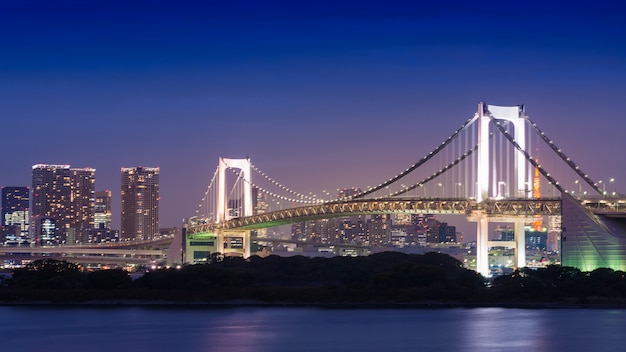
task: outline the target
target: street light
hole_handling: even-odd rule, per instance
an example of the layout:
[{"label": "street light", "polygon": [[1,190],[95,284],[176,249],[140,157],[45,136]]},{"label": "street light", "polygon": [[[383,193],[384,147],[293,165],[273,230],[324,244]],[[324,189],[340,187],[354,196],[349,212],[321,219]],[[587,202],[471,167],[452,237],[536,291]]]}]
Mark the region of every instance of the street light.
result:
[{"label": "street light", "polygon": [[601,184],[602,184],[602,196],[604,197],[606,195],[605,184],[602,180],[599,180],[598,183]]},{"label": "street light", "polygon": [[[456,186],[459,186],[461,190],[460,194],[462,195],[460,196],[464,196],[463,188],[463,184],[459,182],[460,183],[456,183]],[[457,198],[457,189],[455,186],[455,198]]]},{"label": "street light", "polygon": [[442,187],[442,198],[445,194],[445,187],[442,183],[438,183],[438,186]]},{"label": "street light", "polygon": [[[611,192],[611,186],[613,185],[611,185],[615,180],[616,179],[612,178],[608,181],[610,182],[609,189]],[[616,193],[614,187],[613,190],[612,194],[614,195]]]},{"label": "street light", "polygon": [[582,192],[582,188],[581,190],[582,185],[580,181],[579,180],[575,180],[575,184],[578,184],[579,192],[579,197]]}]

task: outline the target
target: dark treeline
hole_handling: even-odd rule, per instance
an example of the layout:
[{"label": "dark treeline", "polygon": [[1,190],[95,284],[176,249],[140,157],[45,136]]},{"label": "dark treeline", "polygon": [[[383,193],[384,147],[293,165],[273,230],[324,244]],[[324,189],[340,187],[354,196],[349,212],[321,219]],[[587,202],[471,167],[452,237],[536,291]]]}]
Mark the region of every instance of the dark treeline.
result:
[{"label": "dark treeline", "polygon": [[35,261],[22,268],[13,270],[12,278],[4,280],[0,289],[0,301],[9,302],[79,302],[104,300],[188,302],[251,302],[285,304],[393,304],[397,303],[506,304],[589,304],[626,304],[626,278],[624,272],[599,268],[589,273],[570,267],[552,266],[535,270],[525,268],[515,271],[512,275],[502,276],[488,281],[474,271],[464,268],[461,262],[447,255],[436,253],[409,255],[396,252],[386,252],[363,257],[310,258],[301,256],[287,257],[271,256],[264,258],[254,256],[246,260],[239,258],[216,259],[210,264],[185,266],[180,269],[162,269],[148,272],[134,282],[124,270],[105,270],[83,273],[78,266],[64,261],[48,260]]}]

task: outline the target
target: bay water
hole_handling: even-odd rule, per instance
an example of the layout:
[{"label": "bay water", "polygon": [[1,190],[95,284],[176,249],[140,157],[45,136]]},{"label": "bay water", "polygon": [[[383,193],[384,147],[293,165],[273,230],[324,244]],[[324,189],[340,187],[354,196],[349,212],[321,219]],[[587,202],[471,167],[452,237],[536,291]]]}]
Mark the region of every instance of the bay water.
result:
[{"label": "bay water", "polygon": [[79,351],[109,352],[114,351],[226,351],[456,351],[626,351],[626,309],[523,309],[499,308],[386,309],[344,309],[261,307],[211,308],[204,306],[113,306],[38,306],[0,306],[0,351],[28,351],[32,352]]}]

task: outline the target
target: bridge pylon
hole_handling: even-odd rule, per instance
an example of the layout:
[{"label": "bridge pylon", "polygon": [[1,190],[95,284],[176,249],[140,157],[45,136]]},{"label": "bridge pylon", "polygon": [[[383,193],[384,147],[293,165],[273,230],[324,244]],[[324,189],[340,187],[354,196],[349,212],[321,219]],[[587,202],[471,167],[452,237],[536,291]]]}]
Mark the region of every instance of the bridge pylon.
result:
[{"label": "bridge pylon", "polygon": [[[252,185],[251,180],[251,163],[249,158],[241,159],[232,159],[219,157],[218,176],[218,184],[216,218],[216,224],[222,223],[235,217],[245,217],[253,215]],[[241,254],[245,258],[250,256],[250,231],[227,232],[223,231],[217,231],[217,250],[221,253],[227,255],[231,253],[236,254]],[[229,211],[229,201],[227,192],[226,175],[226,171],[228,168],[241,170],[241,178],[243,178],[241,199],[237,201],[241,203],[241,212],[234,217]]]},{"label": "bridge pylon", "polygon": [[218,176],[217,208],[216,223],[221,223],[232,218],[228,211],[228,196],[226,186],[226,169],[231,168],[241,170],[243,180],[242,209],[243,214],[240,214],[236,217],[243,216],[253,216],[251,175],[251,164],[249,158],[241,159],[230,159],[219,157]]},{"label": "bridge pylon", "polygon": [[[498,196],[498,178],[494,174],[496,170],[493,170],[492,163],[494,157],[491,153],[490,142],[490,132],[491,118],[508,121],[513,125],[515,140],[523,151],[526,147],[525,111],[522,106],[495,106],[480,102],[478,106],[478,110],[475,117],[478,121],[477,193],[476,198],[479,203]],[[490,276],[488,258],[489,240],[488,217],[484,214],[475,215],[477,226],[477,271],[484,276]],[[516,176],[514,188],[516,198],[530,198],[532,195],[527,187],[532,184],[530,175],[527,171],[526,165],[527,161],[522,151],[516,150],[514,156],[514,172]],[[516,267],[526,267],[524,220],[514,220],[515,251]]]}]

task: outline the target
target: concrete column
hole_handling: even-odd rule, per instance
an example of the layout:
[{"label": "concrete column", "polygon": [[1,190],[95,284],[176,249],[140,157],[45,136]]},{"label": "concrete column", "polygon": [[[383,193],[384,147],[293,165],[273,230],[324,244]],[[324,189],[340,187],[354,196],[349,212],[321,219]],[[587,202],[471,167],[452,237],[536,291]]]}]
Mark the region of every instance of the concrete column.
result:
[{"label": "concrete column", "polygon": [[477,152],[478,156],[477,161],[477,201],[480,202],[488,198],[489,186],[489,172],[490,168],[489,161],[489,124],[490,120],[489,116],[485,114],[485,107],[483,102],[478,104],[478,145]]},{"label": "concrete column", "polygon": [[219,157],[218,178],[217,207],[216,222],[219,223],[229,220],[226,213],[228,200],[227,197],[226,182],[225,178],[226,174],[225,170],[228,168],[233,168],[242,170],[243,180],[243,213],[241,216],[253,216],[252,197],[251,174],[251,164],[249,158],[243,159],[227,159]]},{"label": "concrete column", "polygon": [[477,237],[476,260],[476,271],[487,278],[490,274],[488,258],[488,218],[484,215],[480,215],[477,220]]},{"label": "concrete column", "polygon": [[219,253],[224,254],[224,236],[222,231],[218,229],[215,230],[216,242],[216,251]]},{"label": "concrete column", "polygon": [[216,218],[216,223],[223,223],[226,219],[226,213],[227,205],[225,171],[227,169],[227,165],[222,157],[219,157],[218,166],[218,182],[217,201]]},{"label": "concrete column", "polygon": [[514,236],[516,245],[515,248],[515,264],[517,268],[526,267],[525,242],[525,235],[524,220],[516,220],[514,223]]}]

